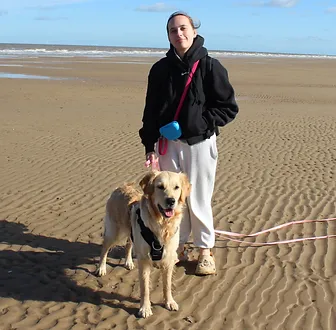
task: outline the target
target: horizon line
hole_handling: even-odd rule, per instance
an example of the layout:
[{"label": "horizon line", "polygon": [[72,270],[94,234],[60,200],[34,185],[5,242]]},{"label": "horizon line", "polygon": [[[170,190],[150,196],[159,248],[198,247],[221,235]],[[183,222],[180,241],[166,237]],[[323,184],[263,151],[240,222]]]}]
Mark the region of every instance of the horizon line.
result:
[{"label": "horizon line", "polygon": [[[77,43],[72,44],[62,43],[57,43],[53,44],[49,43],[26,43],[20,42],[16,43],[0,42],[0,45],[29,45],[52,46],[71,46],[94,47],[105,47],[124,48],[135,49],[133,48],[142,49],[155,49],[164,51],[169,49],[169,47],[153,47],[133,46],[129,46],[113,45],[115,46],[107,45],[99,45],[91,44],[93,45]],[[215,49],[211,49],[207,48],[208,52],[219,52],[242,53],[249,53],[264,54],[295,55],[299,55],[322,56],[328,56],[332,57],[336,56],[336,54],[312,53],[301,53],[287,52],[261,51],[239,50],[231,50]]]}]

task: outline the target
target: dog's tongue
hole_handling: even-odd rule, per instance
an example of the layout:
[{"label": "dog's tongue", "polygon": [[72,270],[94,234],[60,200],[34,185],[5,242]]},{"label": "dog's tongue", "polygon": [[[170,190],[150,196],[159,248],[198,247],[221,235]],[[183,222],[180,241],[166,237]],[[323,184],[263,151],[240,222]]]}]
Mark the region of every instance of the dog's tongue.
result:
[{"label": "dog's tongue", "polygon": [[167,218],[168,217],[172,217],[174,214],[174,210],[172,209],[167,209],[165,210],[164,211],[164,212]]}]

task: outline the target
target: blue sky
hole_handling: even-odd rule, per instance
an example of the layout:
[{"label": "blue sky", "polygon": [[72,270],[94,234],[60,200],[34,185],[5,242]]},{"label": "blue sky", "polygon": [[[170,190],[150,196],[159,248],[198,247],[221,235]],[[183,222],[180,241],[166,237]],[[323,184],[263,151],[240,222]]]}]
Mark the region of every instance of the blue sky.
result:
[{"label": "blue sky", "polygon": [[179,0],[169,0],[161,2],[146,0],[120,1],[110,0],[0,0],[0,43],[40,43],[151,47],[168,47],[165,25],[168,17],[174,10],[183,10],[201,21],[199,32],[206,40],[206,47],[211,50],[251,51],[309,53],[336,55],[336,0]]}]

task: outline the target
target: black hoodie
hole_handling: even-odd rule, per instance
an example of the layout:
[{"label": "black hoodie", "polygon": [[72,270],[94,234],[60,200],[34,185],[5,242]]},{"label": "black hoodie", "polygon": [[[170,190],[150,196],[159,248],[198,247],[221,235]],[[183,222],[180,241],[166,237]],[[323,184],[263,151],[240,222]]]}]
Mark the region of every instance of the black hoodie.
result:
[{"label": "black hoodie", "polygon": [[191,145],[209,138],[215,131],[218,135],[218,126],[224,126],[235,118],[238,111],[238,107],[235,100],[234,91],[229,81],[227,71],[217,59],[212,59],[211,70],[205,71],[208,54],[207,49],[203,47],[204,39],[197,35],[191,47],[181,60],[172,45],[166,56],[153,65],[149,73],[145,107],[143,117],[143,127],[138,131],[146,152],[154,151],[154,145],[160,136],[159,128],[172,121],[185,86],[188,75],[195,61],[200,60],[177,120],[181,126],[182,134],[181,138]]}]

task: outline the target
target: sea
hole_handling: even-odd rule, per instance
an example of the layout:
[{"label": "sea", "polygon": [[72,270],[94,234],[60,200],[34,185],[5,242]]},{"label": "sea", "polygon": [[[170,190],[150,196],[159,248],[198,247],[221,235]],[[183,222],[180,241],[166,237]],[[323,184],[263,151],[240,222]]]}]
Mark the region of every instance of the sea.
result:
[{"label": "sea", "polygon": [[[81,57],[100,58],[123,57],[164,57],[168,49],[158,48],[117,47],[111,46],[91,46],[73,45],[29,44],[12,44],[0,43],[0,59],[9,58],[28,58],[51,57]],[[336,59],[336,55],[303,54],[285,53],[257,52],[234,51],[216,50],[209,50],[209,55],[216,58],[229,57],[240,57],[263,58],[287,58],[310,59]]]}]

